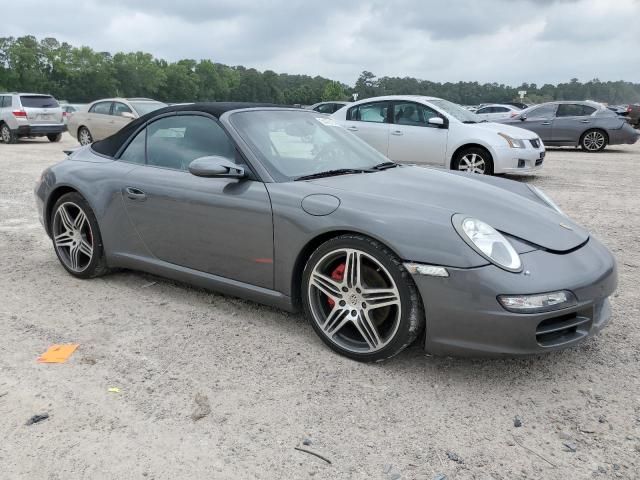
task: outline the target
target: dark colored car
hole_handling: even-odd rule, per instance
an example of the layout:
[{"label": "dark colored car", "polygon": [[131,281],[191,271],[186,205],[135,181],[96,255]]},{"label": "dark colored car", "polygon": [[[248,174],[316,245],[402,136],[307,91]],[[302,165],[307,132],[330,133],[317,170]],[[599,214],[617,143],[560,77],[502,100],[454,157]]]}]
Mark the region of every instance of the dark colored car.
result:
[{"label": "dark colored car", "polygon": [[627,107],[627,112],[629,119],[630,123],[636,127],[636,128],[640,128],[640,104],[632,104]]},{"label": "dark colored car", "polygon": [[582,102],[562,101],[541,104],[531,107],[523,111],[518,115],[498,122],[512,125],[531,130],[539,135],[546,146],[581,146],[585,151],[594,152],[603,150],[607,145],[628,144],[634,144],[640,137],[640,133],[631,127],[625,119],[620,117],[599,103],[587,101]]},{"label": "dark colored car", "polygon": [[424,332],[424,347],[435,353],[482,354],[532,354],[569,347],[602,330],[611,315],[608,299],[617,285],[616,261],[606,247],[566,216],[540,190],[506,179],[395,164],[326,116],[313,111],[243,104],[211,104],[170,106],[137,118],[111,137],[72,152],[66,160],[45,170],[35,189],[39,215],[62,266],[75,277],[90,278],[107,273],[112,267],[142,270],[294,311],[302,307],[320,338],[335,351],[360,361],[377,361],[396,355]]}]

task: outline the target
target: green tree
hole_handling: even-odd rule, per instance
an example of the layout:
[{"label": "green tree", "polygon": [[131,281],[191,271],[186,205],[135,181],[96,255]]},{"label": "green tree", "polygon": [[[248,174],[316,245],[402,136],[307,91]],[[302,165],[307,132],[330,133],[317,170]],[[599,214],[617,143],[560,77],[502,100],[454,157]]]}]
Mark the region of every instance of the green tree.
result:
[{"label": "green tree", "polygon": [[326,82],[321,98],[322,101],[341,100],[345,100],[346,96],[345,92],[342,86],[339,82],[334,81]]}]

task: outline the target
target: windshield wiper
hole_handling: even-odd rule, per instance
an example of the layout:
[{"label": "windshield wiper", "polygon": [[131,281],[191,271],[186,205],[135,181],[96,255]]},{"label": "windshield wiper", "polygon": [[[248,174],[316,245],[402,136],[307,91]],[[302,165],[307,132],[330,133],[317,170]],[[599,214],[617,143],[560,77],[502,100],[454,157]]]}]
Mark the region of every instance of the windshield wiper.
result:
[{"label": "windshield wiper", "polygon": [[295,178],[294,181],[308,180],[313,179],[334,176],[350,174],[367,173],[373,172],[375,170],[367,169],[361,169],[345,168],[340,169],[330,170],[327,171],[314,173],[312,174],[300,176]]},{"label": "windshield wiper", "polygon": [[399,166],[397,163],[393,162],[383,162],[372,167],[372,169],[380,171],[380,170],[384,170],[392,168]]}]

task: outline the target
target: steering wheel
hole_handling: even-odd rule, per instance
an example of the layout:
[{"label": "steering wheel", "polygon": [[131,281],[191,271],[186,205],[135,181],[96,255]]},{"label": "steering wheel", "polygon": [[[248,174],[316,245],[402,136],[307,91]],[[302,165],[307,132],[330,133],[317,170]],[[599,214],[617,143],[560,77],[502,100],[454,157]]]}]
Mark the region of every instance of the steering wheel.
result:
[{"label": "steering wheel", "polygon": [[328,143],[321,148],[314,158],[314,168],[315,172],[319,172],[339,168],[339,164],[338,160],[345,157],[345,152],[341,146],[336,143]]}]

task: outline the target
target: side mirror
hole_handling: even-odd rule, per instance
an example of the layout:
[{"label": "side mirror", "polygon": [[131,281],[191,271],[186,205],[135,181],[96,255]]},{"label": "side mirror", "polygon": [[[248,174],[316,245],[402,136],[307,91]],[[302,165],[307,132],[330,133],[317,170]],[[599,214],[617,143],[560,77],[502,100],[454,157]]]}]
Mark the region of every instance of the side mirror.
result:
[{"label": "side mirror", "polygon": [[244,168],[243,168],[224,157],[218,156],[208,156],[206,157],[201,157],[194,160],[190,163],[188,168],[190,173],[196,176],[202,177],[213,178],[221,177],[228,178],[242,178],[246,176]]},{"label": "side mirror", "polygon": [[444,120],[440,117],[432,117],[428,119],[428,124],[433,125],[439,127],[443,127],[444,125]]},{"label": "side mirror", "polygon": [[132,112],[128,112],[124,111],[126,112],[121,112],[120,115],[121,117],[129,119],[134,119],[136,118],[134,114]]},{"label": "side mirror", "polygon": [[521,114],[523,115],[520,115],[519,119],[522,121],[525,121],[527,119],[527,115],[525,114]]}]

